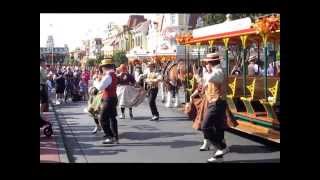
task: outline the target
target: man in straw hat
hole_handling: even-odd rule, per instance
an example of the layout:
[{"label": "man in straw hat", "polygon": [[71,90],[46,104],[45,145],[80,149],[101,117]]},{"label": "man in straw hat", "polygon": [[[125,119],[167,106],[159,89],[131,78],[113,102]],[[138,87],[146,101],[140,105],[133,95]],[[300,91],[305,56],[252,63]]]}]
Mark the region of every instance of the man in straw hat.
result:
[{"label": "man in straw hat", "polygon": [[254,76],[256,75],[258,71],[257,64],[255,62],[257,58],[257,57],[253,55],[249,57],[248,62],[249,62],[248,69],[248,76]]},{"label": "man in straw hat", "polygon": [[205,97],[208,103],[207,109],[204,115],[203,121],[201,125],[201,129],[204,135],[205,141],[202,149],[205,148],[209,149],[211,143],[215,146],[217,150],[212,157],[208,159],[208,162],[218,162],[222,160],[224,154],[227,153],[228,149],[225,143],[224,136],[226,113],[227,104],[224,98],[224,74],[220,64],[220,58],[218,53],[209,53],[203,61],[206,65],[207,73],[204,74],[204,83]]},{"label": "man in straw hat", "polygon": [[149,100],[149,104],[151,111],[153,117],[152,117],[151,121],[159,121],[159,113],[157,109],[156,103],[156,99],[158,92],[158,82],[162,79],[161,75],[157,72],[156,71],[155,67],[155,63],[156,62],[152,61],[148,63],[149,71],[147,71],[144,75],[147,77],[145,81],[147,84],[147,88],[149,91],[149,97],[148,95]]},{"label": "man in straw hat", "polygon": [[116,115],[117,117],[117,110],[116,106],[118,101],[116,92],[117,90],[117,78],[115,72],[115,66],[113,63],[111,58],[106,58],[101,61],[101,63],[99,66],[103,73],[103,76],[100,82],[95,84],[95,88],[99,91],[103,91],[102,100],[102,108],[100,114],[100,122],[102,127],[105,134],[106,139],[102,143],[105,144],[119,143],[118,138],[118,129]]}]

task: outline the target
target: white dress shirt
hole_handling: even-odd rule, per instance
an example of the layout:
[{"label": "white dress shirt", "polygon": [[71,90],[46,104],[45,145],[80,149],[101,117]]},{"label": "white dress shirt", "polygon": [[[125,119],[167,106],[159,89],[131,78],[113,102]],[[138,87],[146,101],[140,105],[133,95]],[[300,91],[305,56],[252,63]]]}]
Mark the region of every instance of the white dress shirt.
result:
[{"label": "white dress shirt", "polygon": [[209,82],[214,83],[222,83],[224,79],[224,74],[222,69],[220,65],[216,65],[216,66],[212,68],[212,72],[210,74],[209,72],[205,72],[203,78],[204,76],[204,82],[206,86]]},{"label": "white dress shirt", "polygon": [[108,73],[113,72],[114,72],[114,70],[111,70],[107,71],[105,76],[104,76],[100,82],[94,82],[94,87],[96,88],[100,91],[101,91],[108,87],[112,82],[112,78],[110,74]]},{"label": "white dress shirt", "polygon": [[140,81],[141,77],[139,72],[137,71],[134,72],[135,81],[138,82]]}]

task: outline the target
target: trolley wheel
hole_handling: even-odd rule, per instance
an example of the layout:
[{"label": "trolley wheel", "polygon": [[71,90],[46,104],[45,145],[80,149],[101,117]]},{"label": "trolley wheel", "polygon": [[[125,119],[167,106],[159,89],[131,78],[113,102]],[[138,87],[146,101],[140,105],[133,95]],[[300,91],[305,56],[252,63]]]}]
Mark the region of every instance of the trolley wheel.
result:
[{"label": "trolley wheel", "polygon": [[53,133],[52,127],[51,126],[47,126],[49,127],[44,128],[44,133],[47,137],[51,137]]}]

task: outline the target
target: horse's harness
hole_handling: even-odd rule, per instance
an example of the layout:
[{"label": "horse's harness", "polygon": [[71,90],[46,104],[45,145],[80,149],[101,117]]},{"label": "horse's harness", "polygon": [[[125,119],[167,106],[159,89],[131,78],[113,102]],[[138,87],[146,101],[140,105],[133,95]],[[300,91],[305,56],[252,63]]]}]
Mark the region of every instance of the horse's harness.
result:
[{"label": "horse's harness", "polygon": [[178,76],[181,72],[181,68],[180,70],[179,65],[180,62],[174,61],[170,61],[172,62],[168,62],[168,63],[163,71],[163,80],[168,84],[166,85],[177,86],[178,81],[173,84],[170,82],[169,77],[169,73],[171,69],[175,66],[177,66],[177,70]]}]

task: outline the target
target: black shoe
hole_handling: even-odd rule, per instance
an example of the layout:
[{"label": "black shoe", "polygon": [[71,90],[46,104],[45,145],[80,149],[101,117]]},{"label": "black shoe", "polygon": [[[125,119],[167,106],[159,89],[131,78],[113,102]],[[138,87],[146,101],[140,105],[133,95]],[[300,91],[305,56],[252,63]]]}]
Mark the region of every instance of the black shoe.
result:
[{"label": "black shoe", "polygon": [[119,144],[119,139],[118,139],[114,137],[113,139],[112,137],[113,144]]}]

